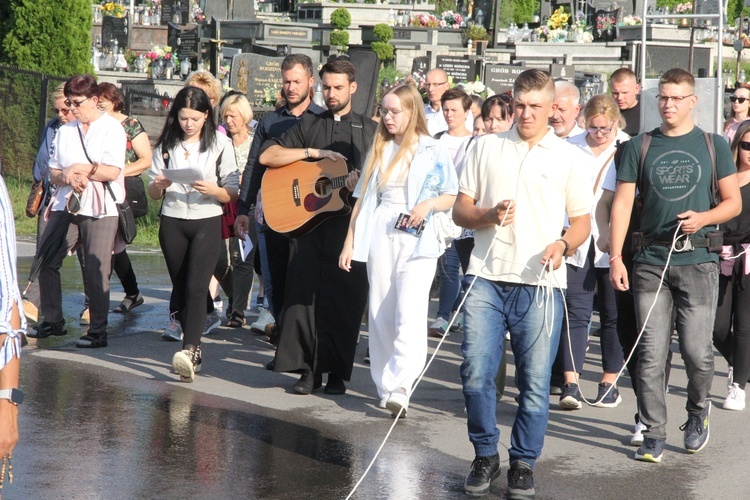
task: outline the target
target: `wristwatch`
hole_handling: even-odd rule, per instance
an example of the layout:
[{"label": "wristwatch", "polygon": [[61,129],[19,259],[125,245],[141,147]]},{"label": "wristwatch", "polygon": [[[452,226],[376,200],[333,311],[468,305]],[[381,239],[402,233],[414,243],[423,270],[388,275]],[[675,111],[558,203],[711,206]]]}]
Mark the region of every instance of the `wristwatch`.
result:
[{"label": "wristwatch", "polygon": [[23,402],[24,396],[23,392],[18,389],[13,388],[9,389],[0,390],[0,399],[7,399],[12,403],[17,406]]}]

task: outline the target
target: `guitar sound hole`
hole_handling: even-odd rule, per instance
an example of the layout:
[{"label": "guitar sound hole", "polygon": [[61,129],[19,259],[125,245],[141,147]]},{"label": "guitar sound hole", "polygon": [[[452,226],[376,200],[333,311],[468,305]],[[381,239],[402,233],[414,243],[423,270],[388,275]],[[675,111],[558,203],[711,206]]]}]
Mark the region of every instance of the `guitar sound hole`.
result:
[{"label": "guitar sound hole", "polygon": [[333,190],[331,180],[328,178],[321,178],[316,181],[315,186],[315,192],[317,196],[322,197],[326,197],[330,195]]}]

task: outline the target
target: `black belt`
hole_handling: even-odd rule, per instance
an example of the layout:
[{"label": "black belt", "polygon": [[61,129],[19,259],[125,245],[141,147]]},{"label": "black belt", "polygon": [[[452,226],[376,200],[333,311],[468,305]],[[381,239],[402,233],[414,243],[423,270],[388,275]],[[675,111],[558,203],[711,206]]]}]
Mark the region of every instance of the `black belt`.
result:
[{"label": "black belt", "polygon": [[[680,239],[675,244],[675,249],[680,250],[685,249],[685,245],[689,242],[692,248],[709,248],[709,238],[703,238],[693,239],[687,238],[689,239]],[[644,239],[643,247],[654,246],[658,246],[671,247],[673,243],[672,241],[661,241],[648,239]]]}]

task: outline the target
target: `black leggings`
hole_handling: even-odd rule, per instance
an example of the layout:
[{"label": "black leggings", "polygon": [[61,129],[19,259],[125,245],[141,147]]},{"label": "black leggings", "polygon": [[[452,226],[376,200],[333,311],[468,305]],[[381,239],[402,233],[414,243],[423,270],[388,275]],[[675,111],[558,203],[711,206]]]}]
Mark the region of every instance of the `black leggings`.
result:
[{"label": "black leggings", "polygon": [[206,294],[218,257],[221,245],[221,216],[192,220],[178,219],[162,215],[159,233],[159,240],[172,283],[172,297],[184,334],[183,346],[190,344],[194,346],[200,345],[201,337],[207,315]]},{"label": "black leggings", "polygon": [[125,248],[123,251],[114,255],[113,256],[113,269],[117,275],[123,287],[126,296],[136,296],[139,292],[136,276],[133,269],[131,261]]},{"label": "black leggings", "polygon": [[750,375],[750,290],[744,288],[750,285],[746,274],[740,277],[720,275],[718,302],[713,333],[713,343],[716,348],[733,368],[733,382],[737,383],[743,391]]}]

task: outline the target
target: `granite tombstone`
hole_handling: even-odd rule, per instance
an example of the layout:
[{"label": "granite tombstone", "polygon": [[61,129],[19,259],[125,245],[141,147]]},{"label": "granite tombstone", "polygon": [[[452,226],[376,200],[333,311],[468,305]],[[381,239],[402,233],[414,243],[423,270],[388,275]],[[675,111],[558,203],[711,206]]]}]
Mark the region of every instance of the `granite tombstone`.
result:
[{"label": "granite tombstone", "polygon": [[282,57],[271,57],[252,53],[248,54],[244,53],[233,56],[230,74],[230,85],[234,90],[245,93],[252,106],[259,106],[263,104],[267,93],[274,92],[281,88],[282,83],[281,70]]}]

